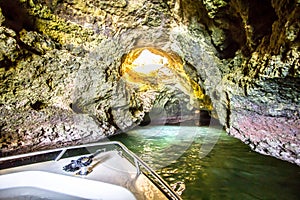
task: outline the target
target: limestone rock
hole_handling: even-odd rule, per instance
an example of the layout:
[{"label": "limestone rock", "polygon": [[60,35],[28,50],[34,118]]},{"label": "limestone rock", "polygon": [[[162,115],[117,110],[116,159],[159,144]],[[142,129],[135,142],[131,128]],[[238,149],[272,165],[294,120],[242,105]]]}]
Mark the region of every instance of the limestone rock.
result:
[{"label": "limestone rock", "polygon": [[32,31],[28,32],[27,31],[23,29],[23,30],[19,32],[20,36],[20,41],[25,45],[27,45],[27,48],[30,48],[30,50],[35,52],[37,54],[44,54],[48,51],[52,50],[56,48],[56,44],[49,38],[44,37],[44,36]]},{"label": "limestone rock", "polygon": [[[217,0],[195,1],[191,0],[151,1],[142,0],[92,1],[72,0],[62,1],[0,0],[0,104],[1,154],[6,155],[39,149],[93,141],[125,131],[142,123],[145,118],[152,119],[160,117],[163,123],[181,122],[195,111],[204,108],[199,106],[211,101],[213,107],[210,111],[220,122],[230,134],[250,145],[256,151],[295,163],[299,165],[299,129],[299,84],[299,2],[286,0],[251,1],[233,0],[229,1]],[[176,87],[164,79],[165,87],[137,90],[138,86],[129,84],[121,73],[122,63],[131,50],[142,47],[151,47],[179,56],[182,61],[185,73],[190,79],[185,79],[183,73],[177,76],[178,83],[190,80],[202,90],[204,97],[195,101],[184,87]],[[147,80],[151,84],[157,80]]]},{"label": "limestone rock", "polygon": [[0,9],[0,25],[2,25],[2,24],[5,20],[4,16],[3,16],[1,8]]},{"label": "limestone rock", "polygon": [[20,54],[22,54],[22,50],[20,50],[20,46],[17,43],[16,37],[16,33],[12,30],[2,26],[0,28],[0,62],[3,63],[1,67],[3,67],[12,63],[16,61]]}]

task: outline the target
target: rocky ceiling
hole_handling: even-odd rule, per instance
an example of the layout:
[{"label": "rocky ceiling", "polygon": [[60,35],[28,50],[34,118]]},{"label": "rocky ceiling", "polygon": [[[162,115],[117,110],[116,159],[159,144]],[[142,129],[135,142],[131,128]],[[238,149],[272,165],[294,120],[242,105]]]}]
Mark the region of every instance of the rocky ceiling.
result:
[{"label": "rocky ceiling", "polygon": [[[162,109],[171,118],[181,116],[192,114],[203,109],[219,120],[229,134],[250,145],[253,150],[295,163],[300,165],[300,140],[299,101],[300,97],[299,46],[300,14],[299,1],[285,0],[255,0],[251,1],[233,0],[118,0],[114,1],[98,0],[0,0],[0,133],[1,156],[72,144],[92,142],[139,125],[151,110]],[[151,70],[144,68],[149,65],[153,66]],[[150,58],[145,54],[151,54]]]}]

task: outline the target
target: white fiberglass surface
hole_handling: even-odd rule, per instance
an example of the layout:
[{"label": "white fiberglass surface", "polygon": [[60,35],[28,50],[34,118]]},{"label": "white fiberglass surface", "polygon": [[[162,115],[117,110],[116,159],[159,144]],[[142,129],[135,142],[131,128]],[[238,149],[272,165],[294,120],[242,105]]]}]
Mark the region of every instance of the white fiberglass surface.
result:
[{"label": "white fiberglass surface", "polygon": [[0,176],[0,199],[21,199],[24,197],[30,197],[30,199],[100,199],[124,199],[128,200],[135,199],[134,195],[129,191],[122,187],[110,184],[97,181],[89,180],[82,178],[78,177],[74,177],[63,175],[40,171],[23,171],[25,172],[20,172],[3,175]]}]

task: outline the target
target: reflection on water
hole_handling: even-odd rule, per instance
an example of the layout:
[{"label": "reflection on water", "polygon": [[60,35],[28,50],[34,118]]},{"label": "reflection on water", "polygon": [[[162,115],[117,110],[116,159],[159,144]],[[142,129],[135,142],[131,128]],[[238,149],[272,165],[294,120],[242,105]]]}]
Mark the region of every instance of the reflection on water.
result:
[{"label": "reflection on water", "polygon": [[184,183],[186,188],[182,194],[182,199],[281,199],[300,199],[300,168],[296,165],[251,151],[249,147],[238,140],[229,136],[223,131],[215,128],[205,127],[171,126],[155,126],[136,129],[110,139],[120,141],[139,156],[162,176],[170,185],[180,181]]}]

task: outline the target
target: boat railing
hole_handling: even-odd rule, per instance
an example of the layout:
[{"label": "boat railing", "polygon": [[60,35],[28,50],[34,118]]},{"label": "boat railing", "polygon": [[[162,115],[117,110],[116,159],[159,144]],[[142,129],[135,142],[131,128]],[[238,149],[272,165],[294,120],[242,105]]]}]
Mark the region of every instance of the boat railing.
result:
[{"label": "boat railing", "polygon": [[[131,151],[123,144],[121,142],[115,141],[109,141],[107,142],[102,142],[86,144],[82,145],[72,146],[61,148],[54,149],[35,152],[18,155],[11,156],[5,157],[0,158],[0,165],[2,165],[6,162],[12,161],[28,157],[35,156],[44,155],[42,154],[56,153],[56,151],[58,155],[54,156],[54,160],[57,161],[61,159],[65,154],[68,150],[76,149],[80,148],[84,148],[100,146],[104,146],[113,145],[117,146],[131,158],[136,168],[136,173],[138,177],[142,172],[141,167],[146,170],[147,173],[151,175],[154,179],[154,181],[152,178],[152,181],[161,187],[161,188],[165,194],[167,194],[169,199],[180,200],[181,200],[181,197],[173,190],[169,184],[164,181],[158,174],[141,159],[135,154]],[[105,149],[105,148],[101,150],[107,151]]]}]

